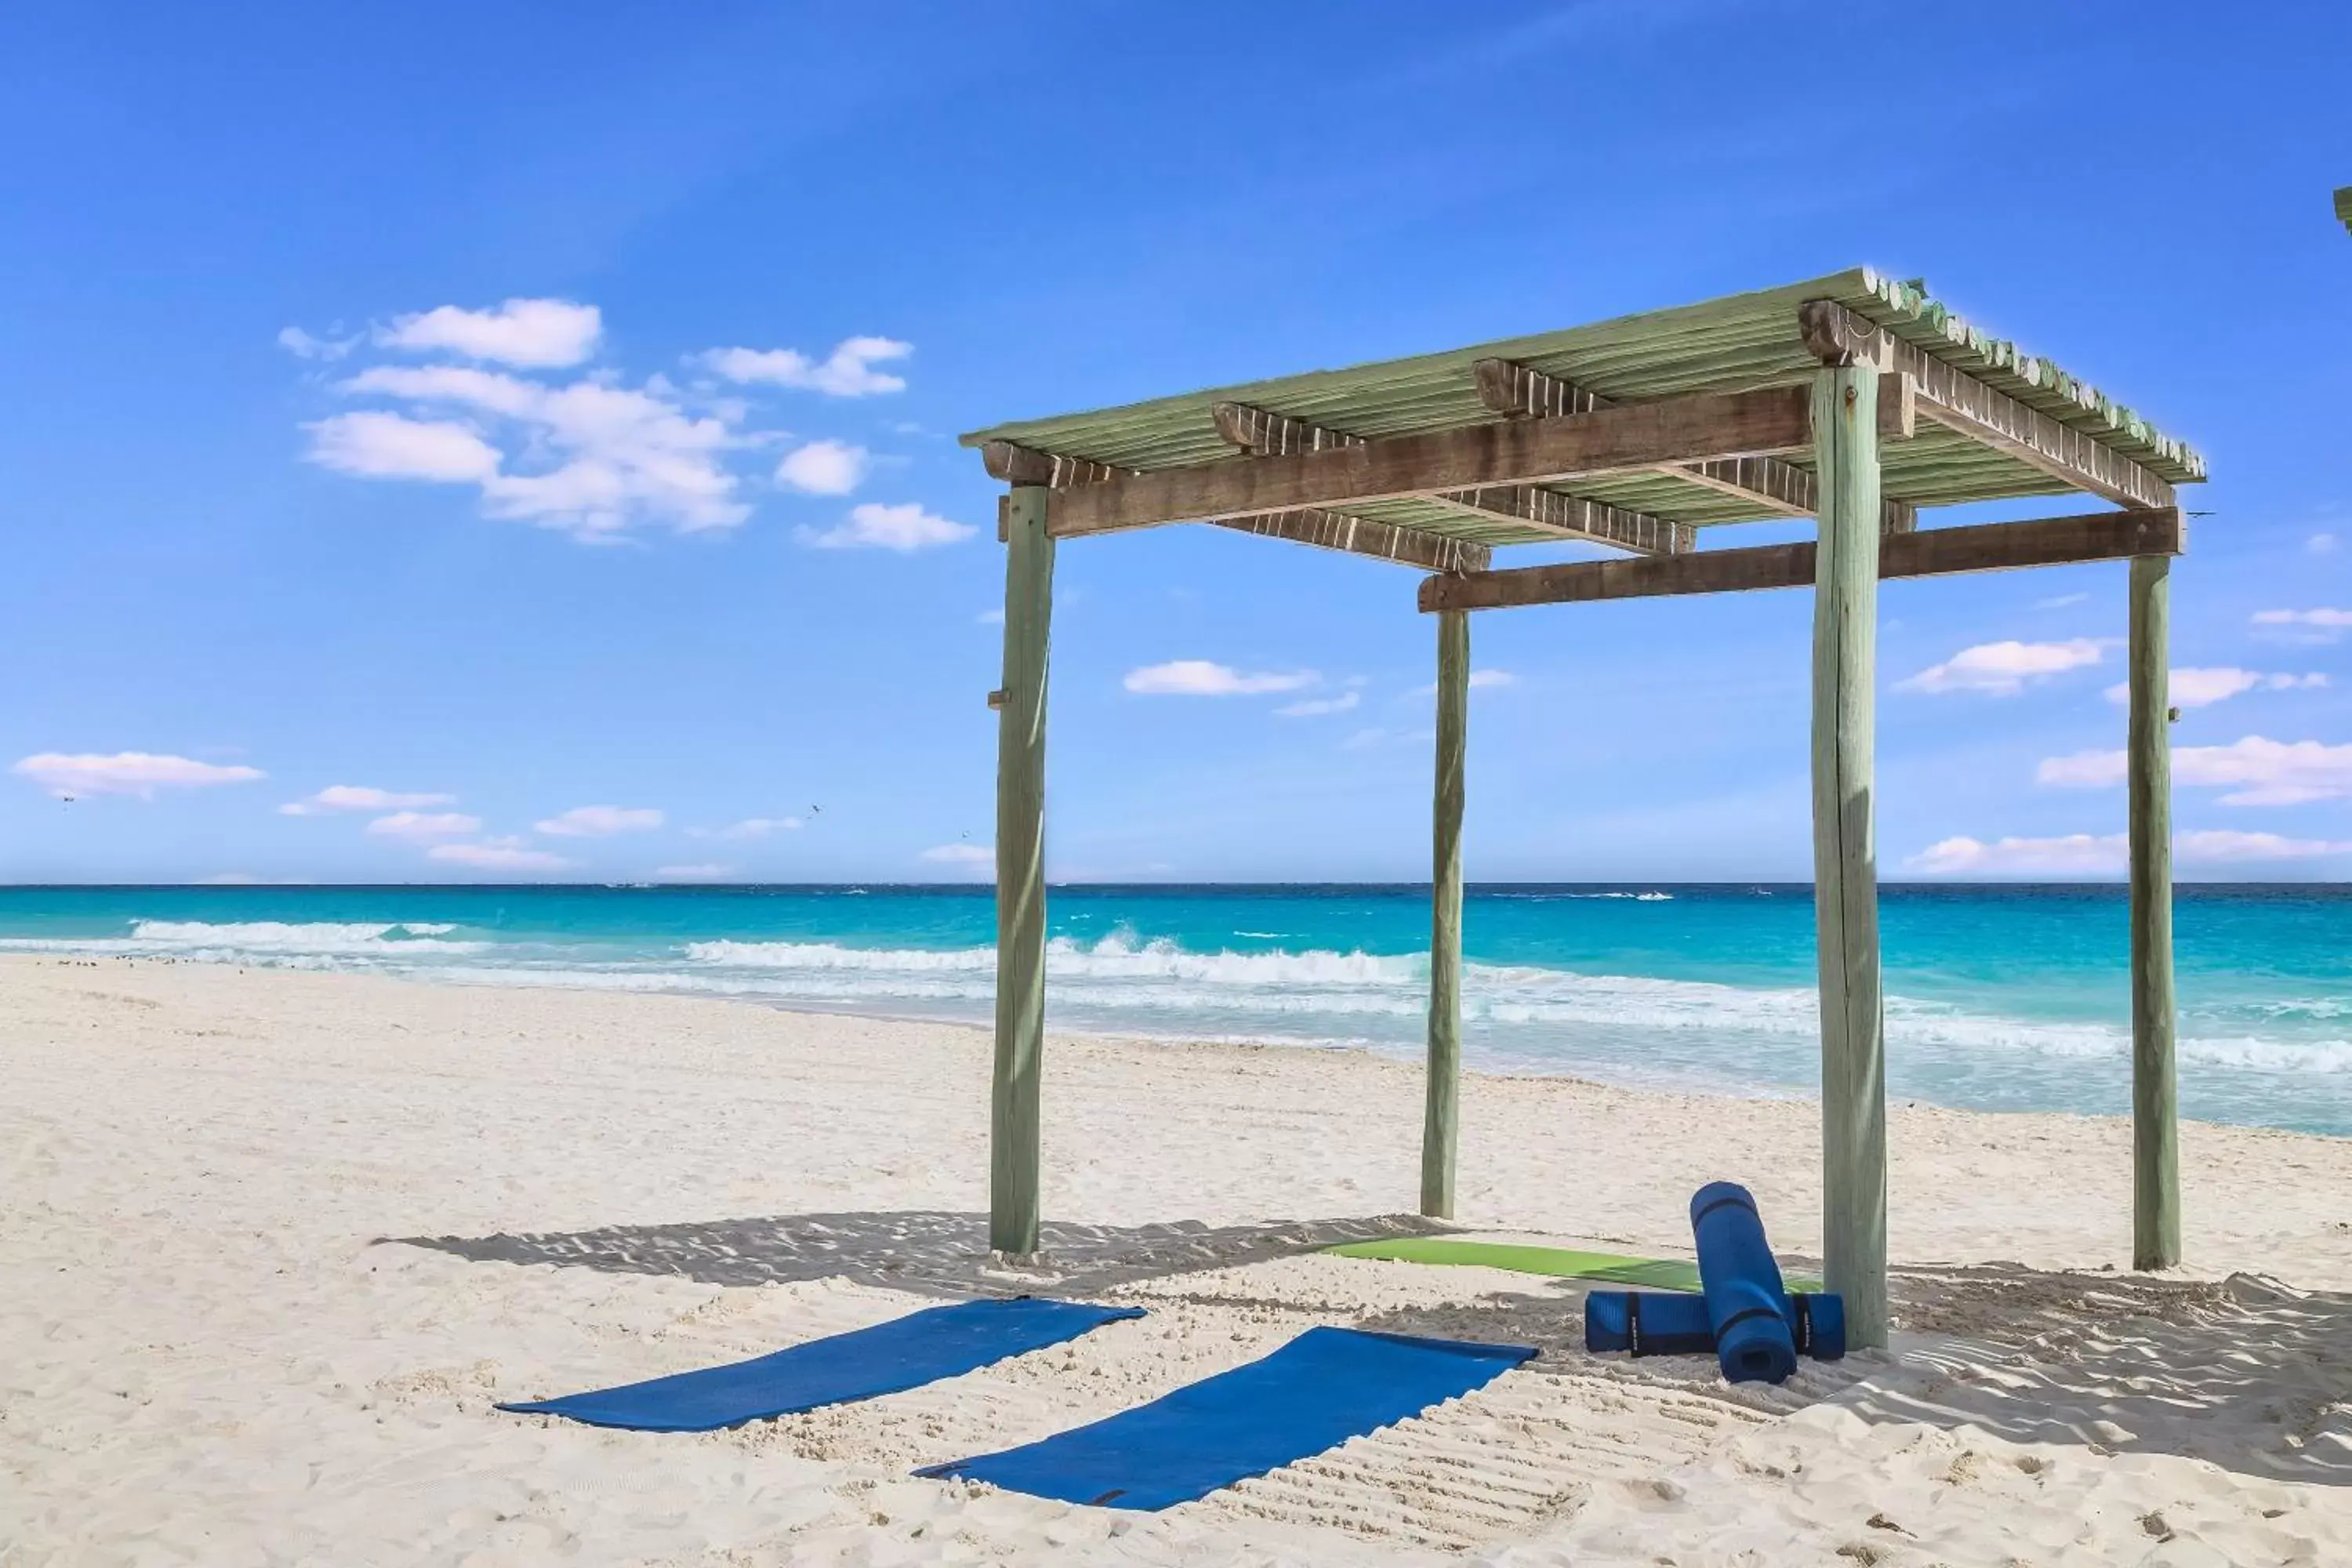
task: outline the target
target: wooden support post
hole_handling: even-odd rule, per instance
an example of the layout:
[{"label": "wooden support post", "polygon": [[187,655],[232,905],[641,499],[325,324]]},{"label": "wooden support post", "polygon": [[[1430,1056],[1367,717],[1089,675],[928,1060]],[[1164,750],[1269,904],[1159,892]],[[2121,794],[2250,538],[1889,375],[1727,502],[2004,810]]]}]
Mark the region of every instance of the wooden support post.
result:
[{"label": "wooden support post", "polygon": [[1461,834],[1465,807],[1465,765],[1469,667],[1469,615],[1457,610],[1439,616],[1433,837],[1433,900],[1426,1078],[1426,1104],[1422,1167],[1421,1213],[1437,1218],[1453,1218],[1458,1138],[1463,888]]},{"label": "wooden support post", "polygon": [[2129,567],[2128,783],[2134,1138],[2134,1268],[2153,1269],[2177,1266],[2182,1256],[2179,1168],[2178,1092],[2175,1060],[2176,1011],[2173,968],[2168,713],[2168,556],[2135,557]]},{"label": "wooden support post", "polygon": [[1038,1250],[1041,1160],[1040,1086],[1045,984],[1045,886],[1043,864],[1045,747],[1054,542],[1047,531],[1048,489],[1026,484],[1013,489],[1004,511],[1007,558],[997,789],[996,861],[997,957],[996,1026],[991,1131],[990,1242],[998,1252],[1026,1254]]},{"label": "wooden support post", "polygon": [[1884,1347],[1887,1338],[1885,1126],[1882,1005],[1874,829],[1874,639],[1882,502],[1877,431],[1878,376],[1869,369],[1837,367],[1816,372],[1811,407],[1819,488],[1811,762],[1822,1044],[1825,1284],[1844,1299],[1848,1343],[1858,1348]]}]

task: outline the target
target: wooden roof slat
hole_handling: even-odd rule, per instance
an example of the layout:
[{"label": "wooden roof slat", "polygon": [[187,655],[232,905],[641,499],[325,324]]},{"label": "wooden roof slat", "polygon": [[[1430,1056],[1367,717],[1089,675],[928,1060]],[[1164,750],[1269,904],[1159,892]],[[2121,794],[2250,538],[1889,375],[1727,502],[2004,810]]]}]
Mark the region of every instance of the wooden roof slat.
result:
[{"label": "wooden roof slat", "polygon": [[[1700,463],[1663,465],[1654,471],[1726,494],[1778,515],[1811,517],[1815,508],[1815,483],[1811,472],[1776,456],[1710,459]],[[1555,416],[1612,407],[1613,403],[1574,383],[1508,360],[1481,359],[1473,367],[1481,399],[1490,410],[1513,417]],[[1916,510],[1902,500],[1883,500],[1883,527],[1889,531],[1906,531],[1916,525]]]},{"label": "wooden roof slat", "polygon": [[1836,301],[1809,300],[1799,313],[1808,349],[1824,362],[1863,364],[1911,378],[1927,416],[1965,436],[2010,454],[2074,488],[2130,506],[2149,508],[2173,505],[2173,487],[2123,453],[2098,443],[2084,432],[2003,395],[1982,381],[1879,329]]},{"label": "wooden roof slat", "polygon": [[[1505,517],[1552,536],[1604,544],[1642,553],[1667,553],[1694,548],[1696,536],[1688,525],[1534,486],[1500,486],[1437,493],[1428,500],[1483,517]],[[1365,437],[1246,405],[1224,403],[1214,405],[1212,415],[1222,436],[1234,446],[1260,458],[1366,445]]]},{"label": "wooden roof slat", "polygon": [[[1480,358],[1508,359],[1612,400],[1649,401],[1689,393],[1738,391],[1808,381],[1819,361],[1806,350],[1797,318],[1805,300],[1831,299],[1883,331],[2174,484],[2203,479],[2202,458],[2080,379],[1980,331],[1926,295],[1923,288],[1858,268],[1794,284],[1555,331],[1334,371],[1320,371],[1084,413],[1001,425],[965,437],[971,445],[994,438],[1129,469],[1152,470],[1214,463],[1229,454],[1210,413],[1217,401],[1243,403],[1371,438],[1425,432],[1488,419],[1472,368]],[[2011,450],[1958,438],[1932,426],[1884,458],[1885,491],[1917,507],[2063,492],[2070,484]],[[1695,480],[1614,472],[1604,480],[1578,479],[1576,489],[1607,503],[1700,526],[1785,515],[1785,508],[1754,504]],[[1436,507],[1402,500],[1381,510],[1433,527]],[[1481,535],[1498,542],[1540,537],[1499,521]],[[1792,468],[1810,471],[1808,452],[1780,454]]]},{"label": "wooden roof slat", "polygon": [[[1430,578],[1420,587],[1419,606],[1424,612],[1478,610],[1653,596],[1812,586],[1817,570],[1816,543],[1806,541],[1769,546],[1705,551],[1681,555],[1551,564]],[[2181,553],[2186,548],[2185,522],[2177,508],[2074,515],[2016,522],[1931,529],[1881,539],[1879,574],[1882,579],[1958,574]]]},{"label": "wooden roof slat", "polygon": [[[1207,519],[1215,525],[1448,574],[1484,570],[1490,563],[1491,551],[1485,543],[1413,530],[1377,520],[1318,509],[1236,519]],[[1036,451],[1005,440],[984,444],[982,460],[992,476],[1016,485],[1042,485],[1055,489],[1106,483],[1122,477],[1125,471],[1105,464]]]}]

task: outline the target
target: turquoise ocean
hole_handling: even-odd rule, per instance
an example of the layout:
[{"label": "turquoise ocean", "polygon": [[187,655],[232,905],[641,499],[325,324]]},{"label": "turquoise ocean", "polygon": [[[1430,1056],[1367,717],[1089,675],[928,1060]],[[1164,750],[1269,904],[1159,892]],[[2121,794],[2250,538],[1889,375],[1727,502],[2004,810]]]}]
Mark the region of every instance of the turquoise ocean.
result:
[{"label": "turquoise ocean", "polygon": [[[0,888],[0,951],[158,957],[450,982],[698,994],[794,1008],[985,1022],[992,1009],[992,900],[986,887]],[[1818,1084],[1811,892],[1805,886],[1508,886],[1473,887],[1465,907],[1465,1055],[1474,1067],[1748,1094],[1810,1095]],[[1417,1055],[1426,1001],[1427,890],[1408,887],[1079,887],[1055,889],[1050,905],[1050,1026],[1170,1040],[1276,1042]],[[2127,1113],[2129,1029],[2126,897],[2119,887],[1889,887],[1882,893],[1889,1091],[1895,1098],[1986,1109]],[[2203,1119],[2352,1135],[2352,887],[2198,885],[2180,889],[2176,914],[2183,1113]]]}]

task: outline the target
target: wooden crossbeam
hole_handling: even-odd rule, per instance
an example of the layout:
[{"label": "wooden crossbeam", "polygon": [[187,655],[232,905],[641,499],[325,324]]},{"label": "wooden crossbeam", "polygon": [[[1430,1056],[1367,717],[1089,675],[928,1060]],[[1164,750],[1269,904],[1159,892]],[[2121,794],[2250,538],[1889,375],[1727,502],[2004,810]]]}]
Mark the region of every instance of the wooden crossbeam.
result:
[{"label": "wooden crossbeam", "polygon": [[1361,502],[1502,485],[1542,484],[1677,461],[1790,452],[1811,446],[1810,390],[1799,386],[1677,397],[1575,416],[1477,425],[1374,439],[1359,446],[1155,470],[1054,493],[1049,527],[1057,538],[1179,521],[1213,520],[1311,508],[1341,509]]},{"label": "wooden crossbeam", "polygon": [[[1448,574],[1485,570],[1491,562],[1491,551],[1484,545],[1319,509],[1301,509],[1287,512],[1203,521],[1236,530]],[[1016,485],[1042,485],[1057,490],[1111,482],[1133,472],[1087,459],[1050,454],[1003,441],[990,441],[981,447],[984,468],[993,477]],[[1000,517],[1000,541],[1005,537],[1004,521]]]},{"label": "wooden crossbeam", "polygon": [[[1697,463],[1660,465],[1658,472],[1705,487],[1787,516],[1812,516],[1815,509],[1815,479],[1812,472],[1774,456],[1717,458]],[[1491,410],[1513,417],[1539,417],[1596,411],[1618,405],[1570,381],[1508,360],[1490,358],[1475,362],[1473,368],[1481,401]],[[1885,501],[1883,525],[1887,532],[1908,531],[1916,526],[1916,509],[1903,501]]]},{"label": "wooden crossbeam", "polygon": [[[1447,491],[1430,500],[1481,518],[1503,518],[1562,537],[1612,545],[1642,553],[1670,553],[1695,548],[1695,531],[1688,525],[1532,486],[1507,486]],[[1220,402],[1211,411],[1220,434],[1228,443],[1260,457],[1363,446],[1367,438],[1248,405]]]},{"label": "wooden crossbeam", "polygon": [[2006,453],[2076,489],[2106,498],[2129,508],[2159,509],[2175,505],[2173,486],[2128,457],[2099,443],[2095,438],[2017,400],[1883,330],[1833,300],[1811,300],[1800,307],[1800,324],[1807,350],[1826,363],[1866,365],[1906,375],[1916,384],[1920,413],[1936,423]]},{"label": "wooden crossbeam", "polygon": [[[1809,586],[1815,582],[1816,545],[1811,541],[1778,545],[1500,570],[1425,580],[1419,592],[1419,607],[1425,612],[1485,609],[1653,596]],[[1882,579],[1926,576],[2182,553],[2186,548],[2185,524],[2178,509],[2164,508],[1925,531],[1882,537],[1879,573]]]}]

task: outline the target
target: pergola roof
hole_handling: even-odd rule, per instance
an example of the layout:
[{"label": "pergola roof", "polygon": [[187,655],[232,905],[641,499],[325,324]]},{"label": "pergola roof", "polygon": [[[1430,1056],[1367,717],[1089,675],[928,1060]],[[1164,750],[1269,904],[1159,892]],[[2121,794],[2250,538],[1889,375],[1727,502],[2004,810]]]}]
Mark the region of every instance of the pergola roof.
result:
[{"label": "pergola roof", "polygon": [[[1857,268],[1804,282],[1549,332],[1402,359],[1293,375],[1084,413],[1004,424],[963,436],[966,446],[996,441],[1132,471],[1187,468],[1232,458],[1237,449],[1217,421],[1218,405],[1241,405],[1354,437],[1382,438],[1491,422],[1500,416],[1482,395],[1474,367],[1482,360],[1509,361],[1613,404],[1808,383],[1822,362],[1801,323],[1801,305],[1832,300],[1856,319],[2171,483],[2203,479],[2206,467],[2200,455],[2058,366],[1981,332],[1911,283]],[[2007,449],[1925,420],[1914,438],[1886,445],[1883,492],[1889,501],[1917,507],[2065,492],[2079,487]],[[1673,523],[1705,526],[1801,514],[1807,508],[1773,504],[1693,477],[1689,466],[1589,475],[1544,488]],[[1422,532],[1488,544],[1557,542],[1560,532],[1422,496],[1351,503],[1347,512]],[[1780,462],[1810,472],[1811,455],[1793,452]]]}]

